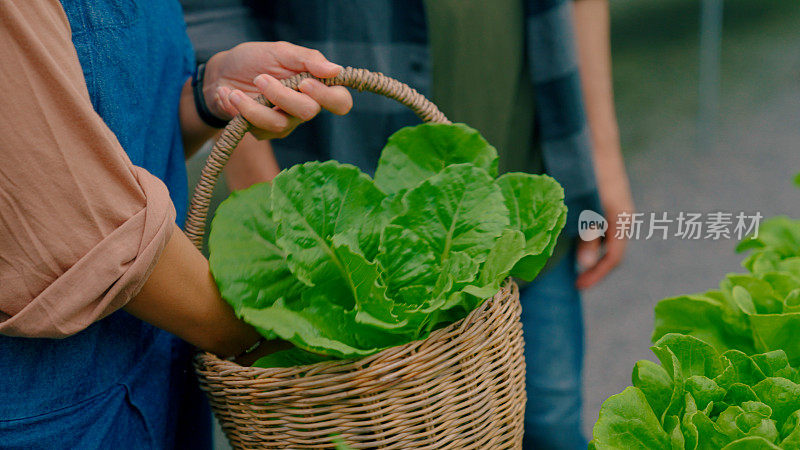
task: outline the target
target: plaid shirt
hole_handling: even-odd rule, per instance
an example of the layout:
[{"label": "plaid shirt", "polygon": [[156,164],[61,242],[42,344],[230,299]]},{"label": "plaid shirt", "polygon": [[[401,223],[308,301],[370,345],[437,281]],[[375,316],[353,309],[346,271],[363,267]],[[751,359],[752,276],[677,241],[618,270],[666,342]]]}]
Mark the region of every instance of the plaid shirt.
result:
[{"label": "plaid shirt", "polygon": [[[410,85],[426,96],[430,95],[431,74],[423,0],[244,0],[183,0],[189,33],[195,45],[198,59],[205,60],[216,52],[248,40],[283,40],[319,50],[336,63],[382,72]],[[525,0],[527,57],[535,93],[536,130],[545,170],[564,186],[570,214],[566,229],[568,234],[577,234],[577,214],[584,209],[600,210],[591,152],[591,144],[582,100],[571,16],[571,2],[567,0]],[[296,130],[288,138],[272,142],[278,161],[283,168],[303,161],[333,159],[358,166],[367,173],[373,173],[381,150],[388,136],[402,127],[419,123],[418,119],[400,104],[370,93],[354,93],[354,107],[349,115],[342,117],[325,114]]]},{"label": "plaid shirt", "polygon": [[578,213],[586,208],[602,212],[593,165],[592,146],[582,96],[572,21],[572,2],[568,0],[525,0],[527,57],[535,93],[536,129],[540,144],[545,171],[561,183],[565,190],[566,201],[569,211],[564,233],[577,236]]}]

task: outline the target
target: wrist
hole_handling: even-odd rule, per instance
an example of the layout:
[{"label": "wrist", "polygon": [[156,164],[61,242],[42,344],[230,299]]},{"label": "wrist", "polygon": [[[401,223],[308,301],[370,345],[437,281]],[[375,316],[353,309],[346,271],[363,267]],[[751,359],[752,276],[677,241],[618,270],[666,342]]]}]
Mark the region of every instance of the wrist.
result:
[{"label": "wrist", "polygon": [[207,101],[207,92],[205,84],[206,63],[199,63],[196,68],[191,81],[195,109],[200,119],[207,125],[214,128],[224,128],[228,121],[221,118],[210,110]]},{"label": "wrist", "polygon": [[205,69],[202,92],[209,110],[213,115],[227,121],[233,117],[221,107],[216,97],[216,94],[220,85],[219,81],[222,77],[220,75],[221,69],[224,65],[223,60],[229,51],[223,51],[213,55],[209,60],[205,62]]}]

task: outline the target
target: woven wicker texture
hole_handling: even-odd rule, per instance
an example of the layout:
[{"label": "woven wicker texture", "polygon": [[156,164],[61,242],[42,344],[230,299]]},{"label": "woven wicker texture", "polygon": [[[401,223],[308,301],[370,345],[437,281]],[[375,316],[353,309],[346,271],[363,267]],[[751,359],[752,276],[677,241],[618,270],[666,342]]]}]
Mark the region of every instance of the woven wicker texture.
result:
[{"label": "woven wicker texture", "polygon": [[[433,333],[427,339],[388,349],[361,360],[326,362],[300,367],[267,369],[241,366],[208,353],[196,355],[195,366],[201,385],[208,395],[214,412],[233,447],[238,449],[275,448],[334,448],[337,435],[353,448],[417,449],[490,449],[521,448],[525,397],[524,383],[525,369],[518,289],[512,281],[464,319]],[[238,115],[229,123],[212,149],[192,198],[186,224],[186,233],[197,247],[201,247],[212,190],[231,154],[251,125]],[[320,80],[328,85],[339,85],[381,94],[408,106],[425,122],[450,123],[437,107],[407,85],[378,73],[347,67],[336,78]],[[304,73],[282,81],[294,90],[310,74]],[[272,106],[263,96],[258,96],[259,103]]]},{"label": "woven wicker texture", "polygon": [[264,369],[240,366],[207,353],[196,357],[196,366],[203,388],[208,394],[215,413],[234,448],[333,448],[333,436],[337,435],[353,448],[418,449],[502,449],[521,448],[525,394],[524,386],[525,368],[517,286],[511,283],[463,320],[434,332],[428,339],[393,348],[356,361],[328,362],[302,367]]}]

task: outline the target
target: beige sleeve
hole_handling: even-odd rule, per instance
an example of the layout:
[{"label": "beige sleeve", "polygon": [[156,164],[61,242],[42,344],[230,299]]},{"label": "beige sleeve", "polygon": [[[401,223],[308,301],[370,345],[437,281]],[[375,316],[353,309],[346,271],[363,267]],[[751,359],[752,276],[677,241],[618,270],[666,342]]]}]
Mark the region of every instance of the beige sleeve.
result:
[{"label": "beige sleeve", "polygon": [[76,52],[72,44],[69,24],[58,0],[2,0],[0,4],[0,194],[0,334],[33,337],[65,337],[78,332],[126,304],[142,287],[170,236],[176,212],[164,184],[145,170],[132,164],[114,135],[92,107]]}]

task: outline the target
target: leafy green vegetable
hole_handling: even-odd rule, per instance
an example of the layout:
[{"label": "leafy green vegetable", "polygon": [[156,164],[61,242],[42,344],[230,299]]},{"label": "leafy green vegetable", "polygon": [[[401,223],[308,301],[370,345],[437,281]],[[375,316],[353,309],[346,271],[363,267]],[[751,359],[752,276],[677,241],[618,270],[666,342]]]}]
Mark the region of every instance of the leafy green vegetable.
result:
[{"label": "leafy green vegetable", "polygon": [[759,228],[757,236],[751,236],[742,241],[737,247],[737,251],[756,250],[742,264],[751,271],[756,259],[763,257],[771,258],[776,257],[780,259],[800,256],[800,221],[794,220],[784,216],[777,216],[765,221]]},{"label": "leafy green vegetable", "polygon": [[800,373],[790,365],[786,354],[781,350],[749,356],[738,350],[730,350],[720,354],[710,345],[694,337],[678,334],[666,334],[651,348],[662,365],[640,360],[633,370],[633,386],[606,400],[602,406],[590,449],[800,449]]},{"label": "leafy green vegetable", "polygon": [[335,359],[335,357],[308,352],[296,347],[279,351],[260,358],[252,365],[255,367],[269,368],[278,367],[290,367],[308,365]]},{"label": "leafy green vegetable", "polygon": [[497,152],[477,132],[463,125],[426,124],[398,131],[389,140],[383,152],[374,181],[354,167],[333,161],[305,163],[280,172],[271,185],[261,184],[233,195],[220,206],[213,221],[209,241],[211,269],[223,298],[232,305],[237,315],[257,328],[265,337],[289,340],[298,347],[259,359],[261,367],[285,367],[335,358],[356,358],[427,336],[434,329],[466,316],[486,298],[495,294],[509,273],[531,281],[551,254],[566,217],[562,188],[550,177],[525,174],[507,174],[497,179]]},{"label": "leafy green vegetable", "polygon": [[483,262],[496,239],[509,224],[508,211],[504,206],[500,189],[486,171],[470,164],[450,165],[406,193],[403,198],[404,212],[393,219],[391,223],[409,231],[420,238],[433,252],[435,263],[441,266],[456,252],[463,252],[477,262]]},{"label": "leafy green vegetable", "polygon": [[414,187],[452,164],[467,163],[483,169],[492,177],[496,177],[498,164],[496,150],[475,130],[463,124],[448,125],[444,124],[426,124],[416,127],[406,127],[393,134],[388,140],[382,152],[375,174],[375,184],[388,195],[393,195],[404,190]]},{"label": "leafy green vegetable", "polygon": [[509,211],[512,228],[523,232],[526,241],[524,257],[516,264],[512,271],[512,275],[525,279],[532,279],[542,268],[551,254],[556,243],[556,238],[551,231],[555,228],[562,229],[566,220],[566,209],[562,208],[558,200],[564,197],[563,191],[552,178],[544,176],[538,177],[532,177],[522,173],[508,173],[498,178],[497,182],[503,194],[505,204]]},{"label": "leafy green vegetable", "polygon": [[664,299],[657,304],[655,311],[655,326],[653,341],[668,333],[684,333],[700,338],[718,350],[737,349],[749,354],[779,349],[785,351],[792,364],[800,364],[800,340],[795,338],[800,328],[800,222],[784,217],[776,217],[762,223],[757,237],[749,237],[740,243],[736,250],[751,252],[742,264],[751,273],[745,274],[729,274],[720,284],[720,289],[702,294]]},{"label": "leafy green vegetable", "polygon": [[[742,264],[750,273],[727,275],[717,290],[660,300],[655,309],[654,352],[661,362],[639,361],[633,369],[633,386],[607,400],[603,405],[590,448],[739,449],[800,449],[800,373],[794,368],[800,364],[800,341],[796,337],[800,328],[800,222],[786,217],[775,217],[763,223],[754,235],[742,241],[736,250],[751,252]],[[800,174],[795,181],[800,186]]]}]

